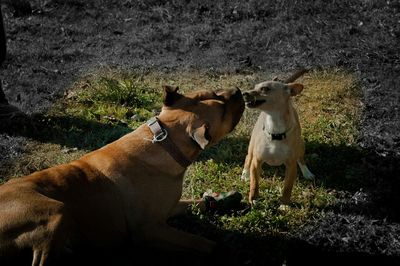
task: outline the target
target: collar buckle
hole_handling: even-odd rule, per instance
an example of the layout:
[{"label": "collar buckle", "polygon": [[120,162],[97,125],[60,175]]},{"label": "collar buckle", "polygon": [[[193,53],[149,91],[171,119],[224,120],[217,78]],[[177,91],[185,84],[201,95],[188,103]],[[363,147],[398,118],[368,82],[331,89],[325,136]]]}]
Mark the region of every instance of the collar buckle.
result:
[{"label": "collar buckle", "polygon": [[184,168],[188,167],[192,162],[191,160],[187,158],[171,139],[168,137],[168,133],[162,126],[158,120],[157,117],[152,117],[152,118],[148,120],[146,124],[150,129],[153,134],[153,138],[151,139],[143,138],[146,140],[150,141],[154,144],[155,143],[159,143],[171,156],[173,158]]},{"label": "collar buckle", "polygon": [[151,130],[153,134],[153,138],[151,140],[152,143],[159,142],[160,142],[166,139],[168,135],[167,131],[163,128],[161,126],[159,123],[157,118],[155,117],[153,117],[147,121],[147,124]]}]

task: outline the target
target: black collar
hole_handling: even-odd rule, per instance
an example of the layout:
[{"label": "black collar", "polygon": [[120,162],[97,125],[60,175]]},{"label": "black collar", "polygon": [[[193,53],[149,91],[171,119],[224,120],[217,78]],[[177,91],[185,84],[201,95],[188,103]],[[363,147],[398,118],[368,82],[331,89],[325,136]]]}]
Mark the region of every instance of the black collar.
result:
[{"label": "black collar", "polygon": [[269,133],[271,137],[272,140],[282,140],[286,139],[286,132],[277,134]]},{"label": "black collar", "polygon": [[292,128],[290,128],[284,132],[282,133],[271,133],[265,129],[265,125],[263,125],[263,130],[267,135],[271,137],[271,140],[283,140],[287,138],[287,133],[289,133],[290,132]]}]

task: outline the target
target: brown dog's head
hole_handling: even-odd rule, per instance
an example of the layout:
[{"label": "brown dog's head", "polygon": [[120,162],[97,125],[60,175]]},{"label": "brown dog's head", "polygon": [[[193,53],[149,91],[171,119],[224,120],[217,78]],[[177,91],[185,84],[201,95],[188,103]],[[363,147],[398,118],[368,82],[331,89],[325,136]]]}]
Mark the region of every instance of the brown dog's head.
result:
[{"label": "brown dog's head", "polygon": [[268,81],[257,84],[254,89],[243,93],[243,95],[247,108],[257,108],[263,110],[270,110],[287,106],[289,101],[290,97],[300,94],[303,89],[303,85],[298,83],[290,83],[286,84],[278,81]]},{"label": "brown dog's head", "polygon": [[194,140],[202,149],[209,145],[215,144],[227,134],[232,131],[239,121],[241,117],[245,107],[242,95],[240,89],[212,91],[196,91],[185,94],[180,94],[177,87],[163,86],[164,94],[163,107],[159,117],[165,121],[175,124],[177,128],[183,128],[188,136]]}]

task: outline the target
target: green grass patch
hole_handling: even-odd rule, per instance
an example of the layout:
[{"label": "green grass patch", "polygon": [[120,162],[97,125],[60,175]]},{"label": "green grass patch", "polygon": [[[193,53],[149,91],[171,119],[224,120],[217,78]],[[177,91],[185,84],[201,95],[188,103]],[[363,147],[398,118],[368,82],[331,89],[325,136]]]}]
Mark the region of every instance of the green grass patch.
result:
[{"label": "green grass patch", "polygon": [[[353,74],[338,70],[311,72],[298,81],[306,85],[303,93],[294,99],[300,116],[306,147],[306,159],[311,170],[316,176],[316,180],[312,182],[300,178],[293,190],[294,207],[284,213],[278,211],[284,172],[283,167],[271,167],[264,165],[263,178],[260,185],[261,199],[253,210],[242,215],[209,216],[194,212],[200,219],[211,221],[223,230],[229,230],[266,235],[295,232],[307,223],[323,215],[325,210],[335,205],[338,190],[354,191],[364,186],[362,161],[363,153],[357,145],[357,130],[360,112],[360,91],[356,78]],[[244,90],[252,88],[254,84],[273,77],[264,73],[242,74],[233,74],[202,72],[166,73],[157,72],[145,73],[123,73],[116,71],[109,71],[86,76],[74,84],[63,99],[54,106],[48,113],[35,118],[38,131],[34,136],[36,140],[29,143],[26,155],[14,164],[7,164],[7,169],[1,169],[7,178],[29,174],[31,172],[78,158],[87,152],[98,148],[133,130],[160,111],[162,90],[161,84],[179,85],[182,92],[198,89],[213,89],[238,87]],[[219,191],[238,190],[247,198],[249,184],[241,181],[240,177],[251,132],[259,112],[252,110],[246,110],[240,122],[234,131],[217,145],[206,150],[187,171],[183,191],[183,198],[198,198],[206,190]]]},{"label": "green grass patch", "polygon": [[137,76],[125,74],[110,74],[107,76],[91,76],[82,81],[77,84],[78,89],[72,90],[71,95],[67,101],[63,103],[63,108],[70,114],[88,121],[94,121],[102,123],[120,125],[134,128],[153,115],[161,108],[161,89],[157,88],[140,81]]}]

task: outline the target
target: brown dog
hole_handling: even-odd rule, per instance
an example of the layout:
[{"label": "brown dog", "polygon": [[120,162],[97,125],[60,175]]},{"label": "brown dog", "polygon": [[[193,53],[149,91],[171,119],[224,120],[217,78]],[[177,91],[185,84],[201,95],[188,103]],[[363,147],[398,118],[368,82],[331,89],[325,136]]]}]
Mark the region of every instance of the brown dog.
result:
[{"label": "brown dog", "polygon": [[265,162],[272,166],[278,166],[284,164],[286,168],[285,175],[281,209],[290,203],[291,192],[297,176],[297,164],[299,165],[304,177],[308,179],[314,178],[314,176],[305,165],[304,156],[305,149],[303,140],[301,136],[301,129],[298,116],[296,111],[292,104],[291,97],[299,94],[303,89],[303,85],[298,83],[286,83],[275,81],[268,81],[257,84],[253,90],[243,93],[247,108],[256,108],[262,111],[253,129],[241,179],[246,181],[250,176],[250,185],[249,200],[252,205],[259,194],[259,181],[261,177],[262,165]]},{"label": "brown dog", "polygon": [[168,249],[206,254],[214,249],[215,243],[202,237],[177,230],[166,224],[167,218],[180,213],[188,207],[188,202],[180,201],[183,177],[186,168],[199,154],[202,149],[217,142],[235,128],[244,110],[244,103],[240,90],[206,91],[193,92],[183,95],[177,92],[178,88],[164,87],[164,105],[158,118],[100,149],[92,152],[75,161],[37,172],[25,177],[11,180],[0,187],[0,254],[6,255],[15,250],[30,249],[34,252],[32,265],[44,265],[50,255],[56,255],[67,246],[72,247],[77,244],[104,247],[116,245],[128,236],[133,241]]}]

